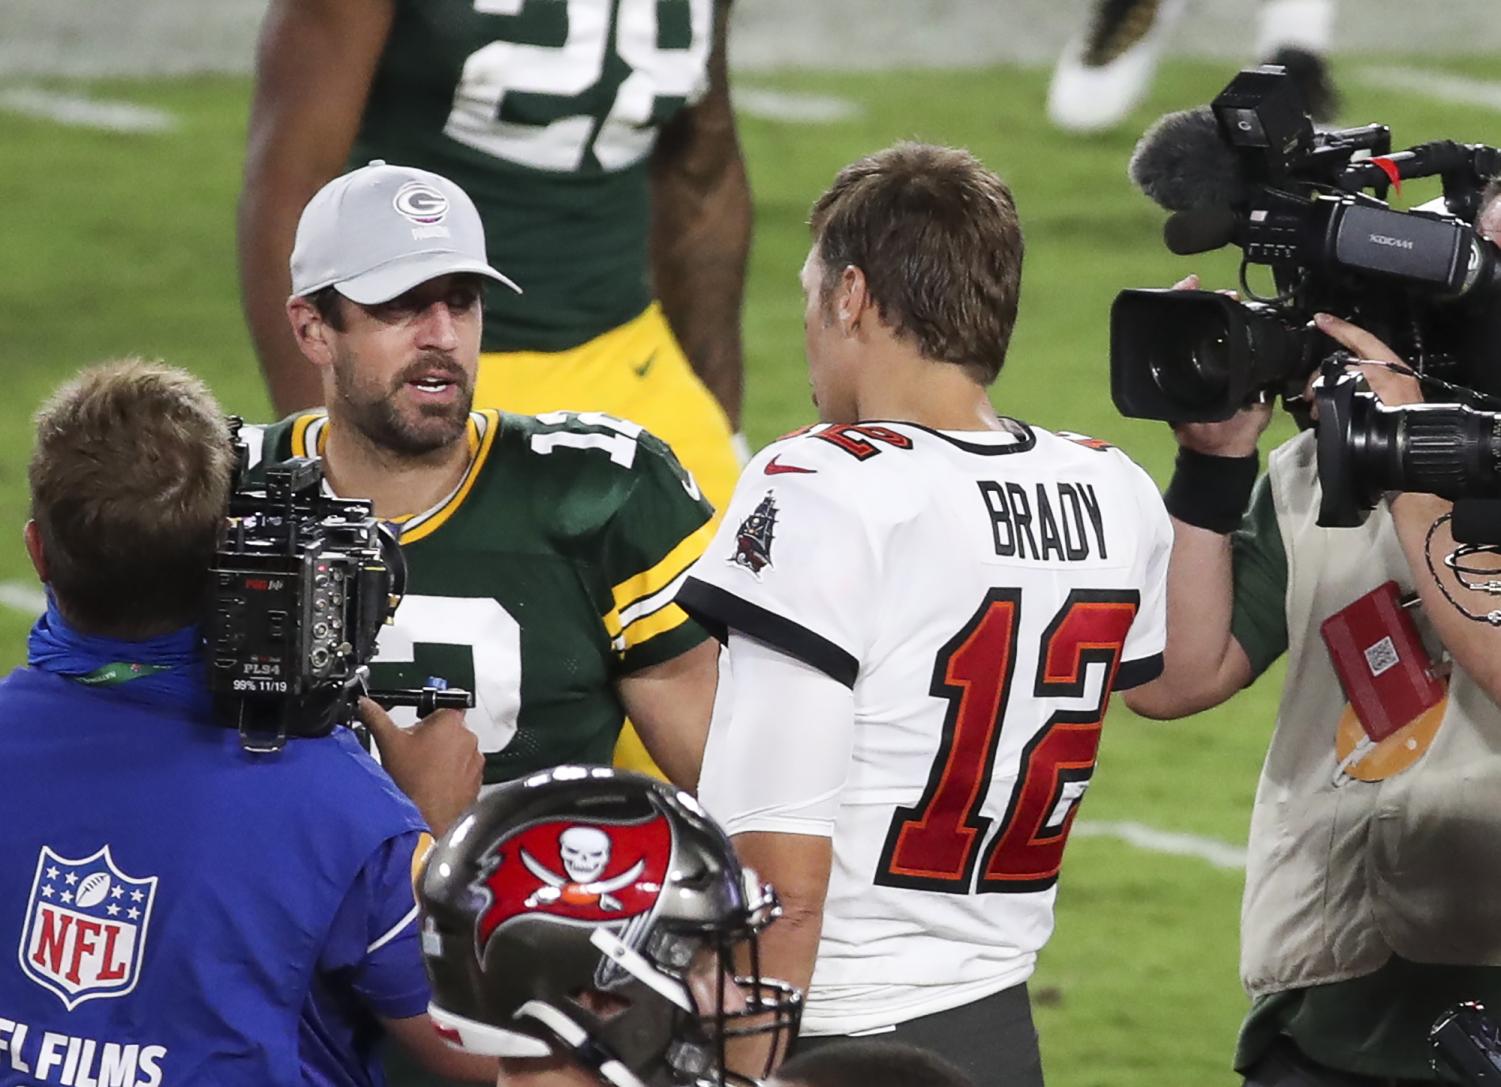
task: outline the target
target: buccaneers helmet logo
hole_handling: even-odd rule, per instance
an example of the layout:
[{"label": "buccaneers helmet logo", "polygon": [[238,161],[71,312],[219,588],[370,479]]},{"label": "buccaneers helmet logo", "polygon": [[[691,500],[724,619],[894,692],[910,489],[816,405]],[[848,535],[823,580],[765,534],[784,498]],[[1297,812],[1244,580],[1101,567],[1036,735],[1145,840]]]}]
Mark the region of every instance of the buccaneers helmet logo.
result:
[{"label": "buccaneers helmet logo", "polygon": [[656,903],[666,877],[672,850],[672,833],[668,821],[659,815],[631,823],[580,822],[563,819],[534,823],[495,845],[483,864],[479,887],[490,899],[477,921],[476,939],[481,955],[493,932],[510,920],[539,913],[562,919],[594,924],[628,920],[648,913]]}]

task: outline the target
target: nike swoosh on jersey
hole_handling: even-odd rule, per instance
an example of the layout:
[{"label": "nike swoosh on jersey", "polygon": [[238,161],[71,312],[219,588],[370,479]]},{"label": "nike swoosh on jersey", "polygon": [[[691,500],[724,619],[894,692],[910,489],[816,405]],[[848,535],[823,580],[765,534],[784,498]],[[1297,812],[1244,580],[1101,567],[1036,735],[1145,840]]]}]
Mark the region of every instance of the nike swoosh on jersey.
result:
[{"label": "nike swoosh on jersey", "polygon": [[654,351],[640,366],[632,366],[633,370],[638,377],[645,377],[655,362],[656,352]]},{"label": "nike swoosh on jersey", "polygon": [[780,453],[769,460],[763,470],[765,475],[771,475],[792,473],[805,474],[815,474],[818,470],[791,465],[778,464]]}]

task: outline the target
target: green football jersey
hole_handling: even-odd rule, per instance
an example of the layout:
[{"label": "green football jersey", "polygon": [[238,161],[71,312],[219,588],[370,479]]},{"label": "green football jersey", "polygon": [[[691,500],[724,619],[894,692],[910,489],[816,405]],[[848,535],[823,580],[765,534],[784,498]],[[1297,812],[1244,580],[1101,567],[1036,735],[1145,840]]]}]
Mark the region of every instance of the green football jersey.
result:
[{"label": "green football jersey", "polygon": [[[443,503],[398,525],[408,569],[407,591],[392,624],[381,632],[371,674],[374,687],[420,687],[432,676],[475,692],[476,706],[466,715],[486,757],[486,782],[506,780],[564,762],[609,763],[625,715],[614,685],[623,674],[676,657],[708,637],[672,600],[682,576],[711,540],[711,509],[667,446],[636,425],[596,413],[522,416],[487,410],[472,414],[469,435],[473,458],[461,483]],[[260,431],[260,464],[320,453],[329,423],[323,411],[301,413]],[[396,720],[409,724],[415,716],[405,709]]]},{"label": "green football jersey", "polygon": [[715,10],[728,0],[397,0],[394,23],[374,78],[350,164],[357,167],[374,158],[432,170],[455,181],[473,198],[483,218],[491,263],[521,284],[523,297],[505,289],[488,292],[484,349],[565,351],[619,325],[643,311],[651,298],[648,256],[650,209],[648,160],[662,125],[706,92]]}]

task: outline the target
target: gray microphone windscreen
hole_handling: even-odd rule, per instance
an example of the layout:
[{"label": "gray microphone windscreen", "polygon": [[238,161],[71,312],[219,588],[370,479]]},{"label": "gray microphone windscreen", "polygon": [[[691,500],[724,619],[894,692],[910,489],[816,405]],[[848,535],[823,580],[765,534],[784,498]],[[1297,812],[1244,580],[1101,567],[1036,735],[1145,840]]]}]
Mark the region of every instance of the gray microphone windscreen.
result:
[{"label": "gray microphone windscreen", "polygon": [[1235,151],[1223,141],[1210,106],[1204,106],[1165,115],[1149,127],[1137,144],[1127,169],[1132,182],[1147,196],[1166,210],[1177,211],[1210,207],[1228,207],[1246,199],[1246,188]]}]

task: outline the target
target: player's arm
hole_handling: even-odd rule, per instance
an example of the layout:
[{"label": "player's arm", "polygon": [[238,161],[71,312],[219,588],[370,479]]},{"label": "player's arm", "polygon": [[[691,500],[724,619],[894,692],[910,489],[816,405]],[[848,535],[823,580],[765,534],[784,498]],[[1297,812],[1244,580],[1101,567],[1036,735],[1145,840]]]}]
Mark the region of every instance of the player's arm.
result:
[{"label": "player's arm", "polygon": [[[762,937],[762,971],[804,988],[816,961],[832,861],[832,836],[849,774],[856,731],[854,689],[881,592],[880,562],[865,519],[870,511],[838,461],[840,450],[778,444],[760,453],[747,469],[715,539],[680,590],[678,602],[726,644],[700,788],[705,807],[730,833],[743,860],[776,889],[785,912]],[[812,472],[767,478],[763,466],[784,451]],[[737,1055],[742,1072],[757,1072],[763,1052]]]},{"label": "player's arm", "polygon": [[391,24],[395,0],[272,0],[263,23],[257,53],[243,187],[238,208],[238,256],[243,308],[274,406],[279,415],[321,403],[322,393],[315,369],[302,357],[289,328],[284,306],[290,291],[289,260],[298,219],[305,204],[322,185],[341,172],[354,141],[371,81]]},{"label": "player's arm", "polygon": [[[851,761],[855,727],[853,691],[846,683],[781,649],[731,630],[727,635],[722,691],[716,703],[701,788],[703,804],[729,831],[741,862],[776,890],[783,914],[761,935],[759,967],[763,975],[787,981],[806,993],[816,962],[833,859],[832,836]],[[745,1043],[731,1053],[732,1064],[744,1074],[755,1074],[765,1067],[768,1045]]]},{"label": "player's arm", "polygon": [[751,195],[730,101],[727,58],[729,2],[716,2],[714,37],[709,64],[709,88],[703,99],[674,118],[660,136],[652,162],[652,259],[654,288],[670,324],[696,372],[724,408],[735,430],[740,429],[743,382],[741,316],[752,223]]},{"label": "player's arm", "polygon": [[726,692],[716,705],[701,793],[705,806],[730,832],[740,859],[778,892],[783,914],[762,936],[761,971],[807,990],[815,962],[832,862],[832,839],[837,811],[849,772],[854,732],[854,705],[852,689],[813,666],[767,644],[731,630],[726,651]]},{"label": "player's arm", "polygon": [[718,646],[707,637],[684,652],[661,663],[639,669],[620,678],[616,686],[623,705],[649,754],[672,782],[691,791],[697,790],[718,677]]},{"label": "player's arm", "polygon": [[696,789],[716,683],[716,649],[708,635],[674,600],[679,587],[713,536],[712,509],[667,445],[647,432],[639,431],[631,467],[631,488],[609,521],[597,561],[609,578],[609,609],[603,623],[616,651],[615,688],[648,753],[674,784],[689,790]]}]

